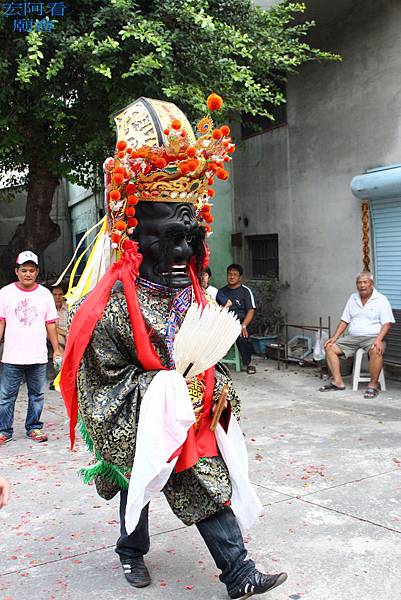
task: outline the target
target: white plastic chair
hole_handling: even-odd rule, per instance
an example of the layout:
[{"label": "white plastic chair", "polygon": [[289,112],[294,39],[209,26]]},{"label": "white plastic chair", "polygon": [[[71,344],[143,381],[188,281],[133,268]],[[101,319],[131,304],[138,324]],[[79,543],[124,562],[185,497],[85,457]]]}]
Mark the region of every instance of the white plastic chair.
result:
[{"label": "white plastic chair", "polygon": [[[357,391],[360,382],[370,382],[370,374],[361,373],[361,369],[363,357],[366,351],[361,348],[359,348],[356,353],[354,358],[353,375],[353,391]],[[382,391],[385,391],[386,389],[385,379],[383,370],[382,368],[379,378],[380,387]]]}]

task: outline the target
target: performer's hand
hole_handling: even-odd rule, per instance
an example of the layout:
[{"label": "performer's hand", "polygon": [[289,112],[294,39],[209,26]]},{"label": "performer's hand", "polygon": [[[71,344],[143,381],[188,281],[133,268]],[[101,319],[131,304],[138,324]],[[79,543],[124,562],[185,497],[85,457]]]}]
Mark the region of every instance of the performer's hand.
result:
[{"label": "performer's hand", "polygon": [[7,480],[2,477],[0,477],[0,509],[4,507],[8,502],[10,494],[10,488],[11,488],[10,484]]},{"label": "performer's hand", "polygon": [[[216,409],[219,405],[219,403],[217,400],[212,407],[212,414],[214,414],[216,410]],[[226,398],[222,406],[221,412],[227,408],[228,404],[228,400]]]}]

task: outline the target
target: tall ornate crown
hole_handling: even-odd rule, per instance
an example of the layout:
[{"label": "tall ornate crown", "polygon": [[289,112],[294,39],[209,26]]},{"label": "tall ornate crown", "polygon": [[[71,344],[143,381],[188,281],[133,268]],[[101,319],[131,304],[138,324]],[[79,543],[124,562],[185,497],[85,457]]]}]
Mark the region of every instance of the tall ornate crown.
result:
[{"label": "tall ornate crown", "polygon": [[[230,137],[230,128],[226,125],[214,129],[213,121],[209,115],[201,119],[197,126],[197,139],[185,115],[172,103],[141,97],[114,116],[117,127],[117,140],[115,157],[106,159],[104,164],[105,178],[105,206],[108,216],[112,247],[122,250],[127,236],[132,234],[138,222],[135,216],[135,206],[139,201],[156,202],[188,202],[194,204],[199,222],[205,221],[207,232],[211,232],[210,224],[213,220],[210,200],[214,194],[213,185],[215,176],[223,180],[228,179],[230,173],[224,168],[235,148]],[[217,94],[211,94],[207,100],[208,111],[219,110],[224,102]]]}]

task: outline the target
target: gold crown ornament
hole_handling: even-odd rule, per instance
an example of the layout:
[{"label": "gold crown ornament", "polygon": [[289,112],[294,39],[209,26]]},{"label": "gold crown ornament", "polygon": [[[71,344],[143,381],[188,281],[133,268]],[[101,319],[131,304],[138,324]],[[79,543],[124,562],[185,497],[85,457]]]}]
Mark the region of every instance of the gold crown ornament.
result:
[{"label": "gold crown ornament", "polygon": [[[105,204],[112,247],[124,251],[124,242],[133,232],[138,223],[135,214],[135,206],[139,201],[154,202],[188,202],[195,206],[198,220],[205,223],[206,230],[210,235],[213,219],[210,200],[214,194],[213,185],[215,177],[225,181],[230,176],[225,167],[235,149],[230,136],[230,128],[226,125],[215,128],[210,114],[201,119],[197,126],[197,138],[183,112],[172,103],[141,97],[114,116],[117,127],[117,141],[115,155],[104,162],[105,182]],[[207,99],[208,111],[219,110],[223,104],[222,98],[213,92]]]}]

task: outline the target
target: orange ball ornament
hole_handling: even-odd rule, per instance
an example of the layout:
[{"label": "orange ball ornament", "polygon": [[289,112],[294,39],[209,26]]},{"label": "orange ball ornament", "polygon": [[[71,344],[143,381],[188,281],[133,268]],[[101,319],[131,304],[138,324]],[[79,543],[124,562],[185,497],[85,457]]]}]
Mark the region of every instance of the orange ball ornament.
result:
[{"label": "orange ball ornament", "polygon": [[219,179],[222,180],[226,180],[229,178],[229,174],[226,170],[222,169],[220,169],[216,174]]},{"label": "orange ball ornament", "polygon": [[189,171],[192,172],[196,170],[199,165],[199,161],[196,159],[192,159],[188,161],[187,164]]},{"label": "orange ball ornament", "polygon": [[136,185],[132,183],[128,183],[126,187],[126,190],[127,194],[132,194],[137,191],[137,187]]},{"label": "orange ball ornament", "polygon": [[194,158],[196,156],[197,152],[196,148],[192,146],[187,149],[186,153],[189,158]]},{"label": "orange ball ornament", "polygon": [[184,163],[179,165],[179,169],[182,175],[187,175],[190,171],[188,164]]},{"label": "orange ball ornament", "polygon": [[133,217],[129,217],[128,220],[128,227],[131,228],[131,227],[134,228],[138,225],[138,221],[137,219]]},{"label": "orange ball ornament", "polygon": [[121,196],[119,190],[112,190],[110,193],[110,199],[114,201],[116,201],[120,200]]},{"label": "orange ball ornament", "polygon": [[157,168],[160,169],[162,169],[166,167],[167,163],[165,159],[161,157],[157,159],[155,163]]},{"label": "orange ball ornament", "polygon": [[222,108],[223,104],[223,99],[218,94],[214,93],[213,93],[208,96],[207,101],[207,105],[208,109],[212,111],[219,110]]},{"label": "orange ball ornament", "polygon": [[115,228],[116,229],[120,231],[125,231],[125,230],[127,227],[127,225],[125,221],[120,220],[116,222],[114,226]]},{"label": "orange ball ornament", "polygon": [[120,173],[114,173],[112,180],[115,185],[120,185],[124,180],[124,176]]},{"label": "orange ball ornament", "polygon": [[118,150],[122,151],[126,149],[127,147],[127,142],[123,140],[121,140],[117,142],[116,147]]}]

